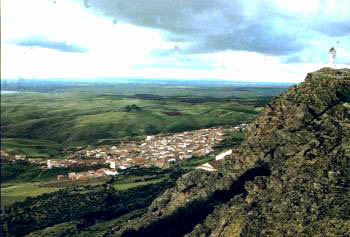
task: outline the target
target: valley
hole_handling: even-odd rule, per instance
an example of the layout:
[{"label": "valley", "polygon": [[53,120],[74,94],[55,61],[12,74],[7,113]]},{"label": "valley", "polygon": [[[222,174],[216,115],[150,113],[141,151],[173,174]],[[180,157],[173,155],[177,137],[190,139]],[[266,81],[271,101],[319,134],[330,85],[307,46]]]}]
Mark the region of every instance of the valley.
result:
[{"label": "valley", "polygon": [[[2,94],[1,105],[1,204],[2,212],[33,205],[44,200],[55,200],[62,192],[70,194],[62,200],[75,199],[82,195],[98,192],[102,189],[112,196],[118,195],[127,196],[132,192],[138,193],[142,190],[159,190],[145,199],[137,201],[137,196],[130,198],[140,204],[123,211],[118,211],[107,217],[94,217],[94,221],[87,225],[86,215],[91,215],[88,204],[86,211],[78,214],[73,211],[70,218],[66,217],[41,225],[36,224],[23,230],[20,235],[33,232],[32,236],[41,236],[40,228],[46,233],[46,227],[55,226],[62,231],[63,223],[80,227],[73,234],[83,233],[88,236],[89,231],[109,220],[118,220],[128,213],[138,213],[152,201],[156,194],[174,185],[178,177],[215,158],[221,151],[237,146],[244,140],[244,131],[246,124],[254,120],[263,106],[287,87],[239,87],[223,85],[213,87],[209,85],[140,84],[122,85],[90,85],[55,88],[38,87],[23,89],[15,93]],[[109,202],[102,195],[96,210],[102,211]],[[11,233],[19,232],[14,222],[10,227],[2,226]]]}]

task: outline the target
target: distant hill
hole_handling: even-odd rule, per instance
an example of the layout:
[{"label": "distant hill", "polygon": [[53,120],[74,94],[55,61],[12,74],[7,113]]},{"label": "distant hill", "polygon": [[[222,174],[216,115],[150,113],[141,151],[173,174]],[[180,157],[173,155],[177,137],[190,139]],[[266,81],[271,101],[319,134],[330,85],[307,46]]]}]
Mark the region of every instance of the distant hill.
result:
[{"label": "distant hill", "polygon": [[146,214],[124,225],[112,228],[107,236],[235,236],[350,236],[350,70],[324,68],[307,75],[305,81],[298,86],[294,86],[265,106],[258,118],[250,124],[246,140],[230,157],[225,159],[218,172],[210,172],[199,170],[188,173],[177,180],[176,186],[166,191],[153,201]]},{"label": "distant hill", "polygon": [[[147,87],[139,84],[130,86],[114,85],[94,85],[75,87],[68,89],[58,89],[53,87],[51,92],[33,92],[22,90],[15,93],[1,95],[1,118],[0,125],[2,149],[16,149],[15,145],[22,146],[23,139],[30,140],[49,141],[48,147],[53,143],[64,148],[71,146],[99,145],[114,144],[132,139],[143,139],[143,136],[152,134],[174,132],[219,126],[232,126],[254,120],[258,113],[256,108],[265,104],[278,94],[288,88],[250,88],[250,91],[238,91],[234,88],[226,87],[211,88],[193,87],[184,88],[168,85],[158,86],[154,85]],[[4,143],[2,139],[12,139],[12,144]],[[29,156],[34,152],[24,152]]]}]

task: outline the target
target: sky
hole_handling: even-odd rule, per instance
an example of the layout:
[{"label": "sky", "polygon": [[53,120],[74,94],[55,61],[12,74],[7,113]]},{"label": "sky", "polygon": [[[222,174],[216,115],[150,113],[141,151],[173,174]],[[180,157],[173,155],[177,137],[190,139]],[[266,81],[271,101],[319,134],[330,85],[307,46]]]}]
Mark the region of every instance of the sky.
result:
[{"label": "sky", "polygon": [[214,79],[240,81],[273,82],[302,82],[307,73],[327,66],[329,48],[334,47],[337,52],[337,68],[350,68],[350,1],[346,0],[210,0],[1,0],[1,78],[24,78],[29,79],[72,78],[87,79],[110,78],[122,78],[203,79]]}]

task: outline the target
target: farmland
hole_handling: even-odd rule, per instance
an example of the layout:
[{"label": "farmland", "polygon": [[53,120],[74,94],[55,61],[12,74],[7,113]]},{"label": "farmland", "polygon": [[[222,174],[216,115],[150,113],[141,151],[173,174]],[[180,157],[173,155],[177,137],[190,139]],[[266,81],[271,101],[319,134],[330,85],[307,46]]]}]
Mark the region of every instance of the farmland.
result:
[{"label": "farmland", "polygon": [[[185,131],[219,127],[228,131],[235,126],[253,121],[263,106],[275,96],[286,89],[286,87],[247,87],[227,85],[190,84],[131,84],[127,83],[115,84],[90,84],[52,87],[45,83],[33,87],[25,84],[16,89],[18,93],[1,94],[1,149],[14,159],[18,155],[26,159],[13,162],[9,159],[1,159],[1,209],[7,212],[8,224],[1,228],[8,228],[8,233],[27,234],[31,236],[56,236],[63,233],[84,236],[94,236],[95,232],[103,233],[103,228],[120,223],[143,214],[146,208],[157,195],[175,184],[176,178],[202,164],[215,159],[213,154],[179,161],[168,165],[162,169],[153,166],[147,167],[133,167],[118,171],[119,175],[111,177],[103,177],[86,180],[57,180],[58,175],[68,176],[68,172],[84,172],[103,168],[105,164],[90,166],[57,167],[48,169],[27,162],[29,159],[45,163],[47,159],[63,161],[67,159],[77,159],[74,155],[81,151],[96,149],[106,149],[112,146],[139,144],[149,135],[163,134],[170,137]],[[226,135],[222,143],[216,145],[214,153],[240,144],[245,138],[243,133],[238,132]],[[33,210],[32,215],[23,215],[25,229],[17,220],[22,210]],[[80,203],[81,209],[67,206],[68,202]],[[110,212],[111,199],[115,209]]]},{"label": "farmland", "polygon": [[[25,91],[1,96],[1,123],[2,147],[10,151],[16,150],[32,157],[43,157],[58,156],[68,150],[77,146],[111,144],[138,139],[145,135],[152,134],[183,131],[216,126],[233,126],[245,122],[252,121],[258,113],[259,107],[271,99],[274,95],[286,89],[270,87],[263,88],[217,87],[189,86],[140,85],[136,84],[130,85],[122,84],[118,86],[97,85],[54,90],[49,92]],[[137,110],[125,110],[134,106]]]}]

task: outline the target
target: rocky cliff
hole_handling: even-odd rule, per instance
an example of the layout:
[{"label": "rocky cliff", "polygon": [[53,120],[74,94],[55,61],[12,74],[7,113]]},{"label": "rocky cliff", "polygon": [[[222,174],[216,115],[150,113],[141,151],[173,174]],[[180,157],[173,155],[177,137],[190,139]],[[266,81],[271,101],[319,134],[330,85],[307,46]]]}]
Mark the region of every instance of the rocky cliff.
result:
[{"label": "rocky cliff", "polygon": [[174,188],[170,189],[153,201],[147,214],[138,219],[131,221],[126,225],[112,229],[108,236],[256,236],[350,236],[350,70],[324,68],[307,75],[305,81],[298,86],[293,87],[266,106],[254,123],[250,124],[246,141],[223,162],[218,172],[194,171],[181,177]]}]

